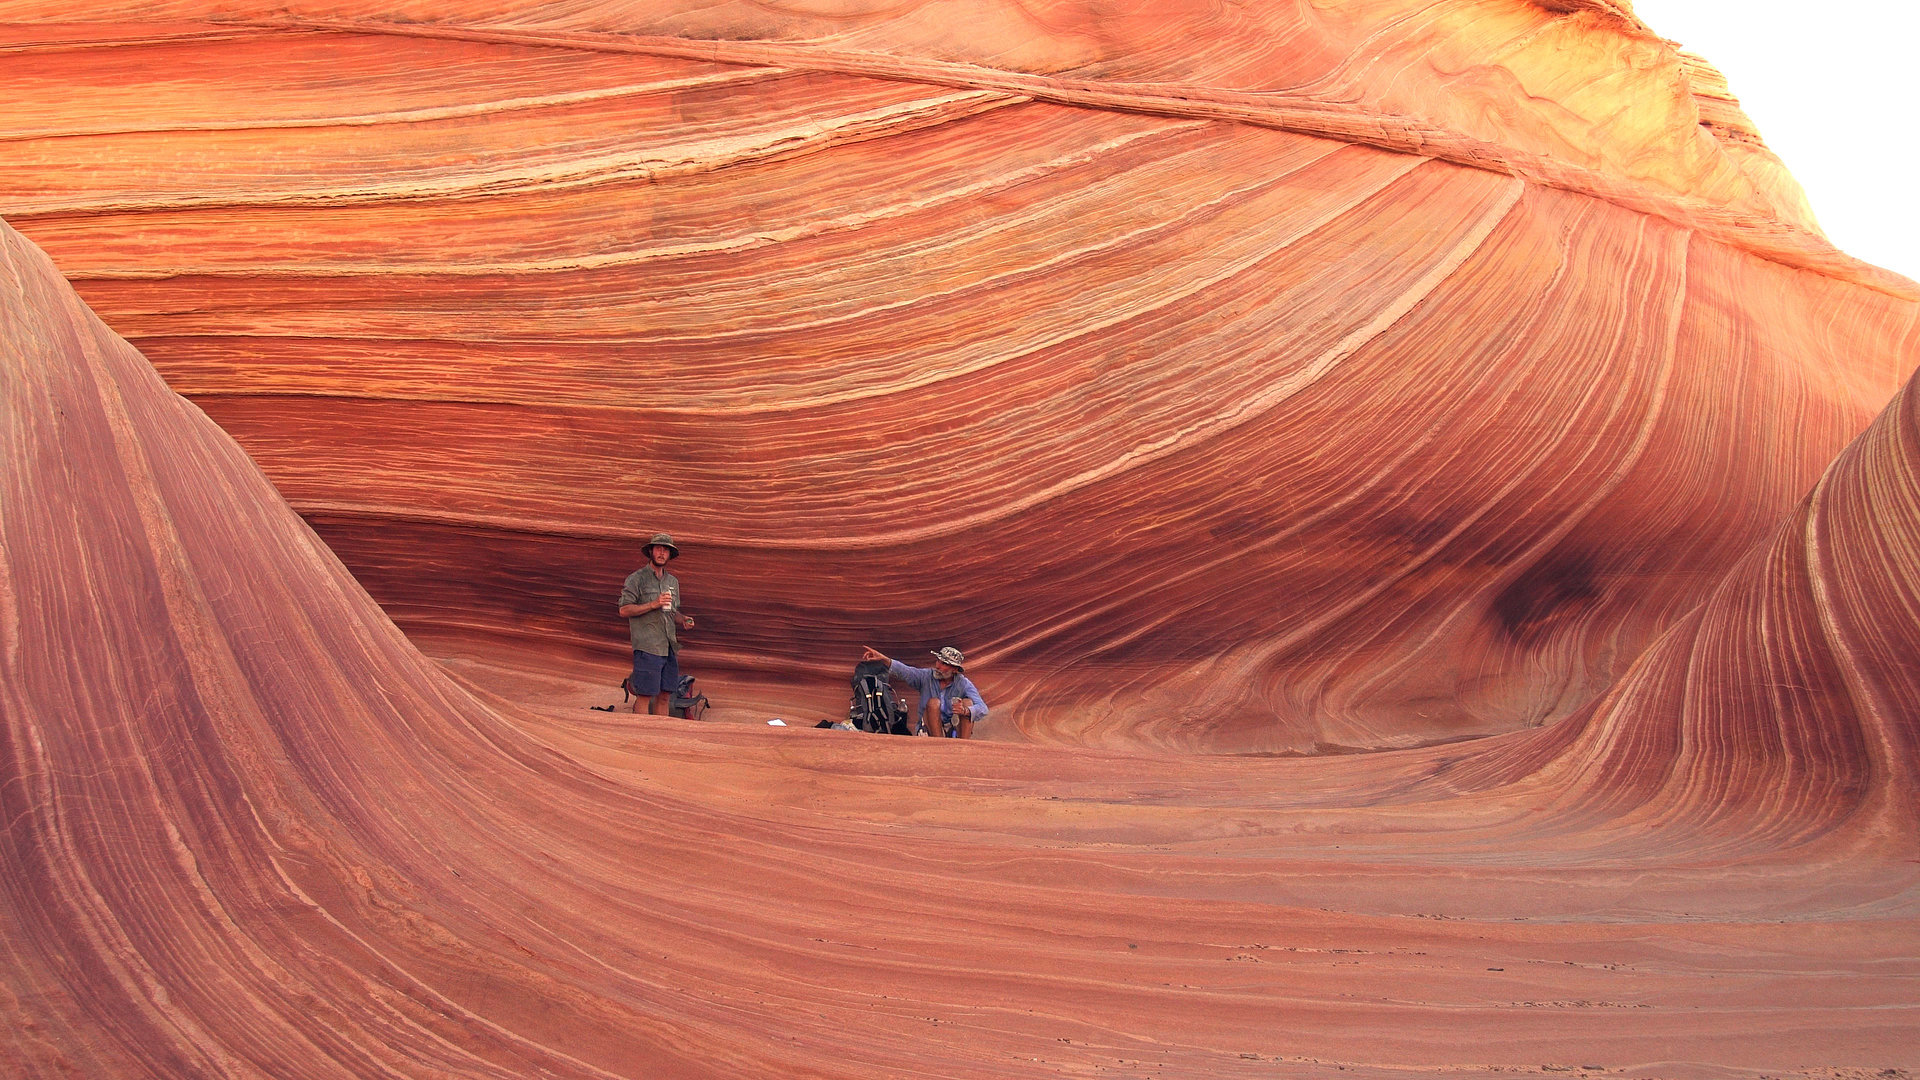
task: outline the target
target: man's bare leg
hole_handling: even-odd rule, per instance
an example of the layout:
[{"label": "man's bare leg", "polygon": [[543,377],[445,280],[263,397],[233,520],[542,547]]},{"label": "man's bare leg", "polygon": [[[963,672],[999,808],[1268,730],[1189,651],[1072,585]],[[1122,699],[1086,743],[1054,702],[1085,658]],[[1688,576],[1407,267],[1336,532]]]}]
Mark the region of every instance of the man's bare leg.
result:
[{"label": "man's bare leg", "polygon": [[931,698],[923,711],[922,722],[923,731],[935,737],[945,737],[945,730],[940,713],[939,701]]},{"label": "man's bare leg", "polygon": [[[670,693],[664,691],[650,698],[648,706],[648,713],[654,715],[670,714]],[[636,699],[636,707],[638,703]]]},{"label": "man's bare leg", "polygon": [[973,720],[970,712],[963,712],[956,710],[955,718],[958,730],[958,737],[963,740],[971,738],[973,727]]}]

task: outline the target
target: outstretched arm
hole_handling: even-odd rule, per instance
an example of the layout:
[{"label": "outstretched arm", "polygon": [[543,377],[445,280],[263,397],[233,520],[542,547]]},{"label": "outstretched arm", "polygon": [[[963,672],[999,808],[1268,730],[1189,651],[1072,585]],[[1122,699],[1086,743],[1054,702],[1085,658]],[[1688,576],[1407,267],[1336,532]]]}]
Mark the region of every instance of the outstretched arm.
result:
[{"label": "outstretched arm", "polygon": [[915,668],[895,659],[891,658],[869,646],[864,649],[862,657],[863,661],[880,661],[888,664],[890,677],[899,679],[908,683],[924,695],[930,692],[927,688],[931,676],[931,669]]}]

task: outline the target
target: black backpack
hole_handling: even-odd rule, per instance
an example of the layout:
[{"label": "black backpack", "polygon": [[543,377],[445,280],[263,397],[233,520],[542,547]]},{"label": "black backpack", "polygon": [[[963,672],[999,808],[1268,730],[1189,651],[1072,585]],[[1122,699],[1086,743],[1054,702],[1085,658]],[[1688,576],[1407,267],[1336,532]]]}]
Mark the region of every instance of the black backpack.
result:
[{"label": "black backpack", "polygon": [[696,693],[692,688],[696,678],[690,675],[683,675],[670,697],[669,710],[671,715],[699,720],[710,705],[709,699],[703,694]]},{"label": "black backpack", "polygon": [[895,697],[890,682],[890,666],[884,661],[863,661],[856,665],[852,679],[852,699],[848,720],[862,731],[900,735],[912,735],[908,711],[903,702]]}]

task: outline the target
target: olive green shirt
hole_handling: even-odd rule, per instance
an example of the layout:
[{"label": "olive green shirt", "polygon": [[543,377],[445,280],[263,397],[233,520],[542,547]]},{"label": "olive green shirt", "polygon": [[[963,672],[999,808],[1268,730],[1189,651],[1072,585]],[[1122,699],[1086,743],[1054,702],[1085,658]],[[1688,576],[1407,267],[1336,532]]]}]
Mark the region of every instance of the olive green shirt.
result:
[{"label": "olive green shirt", "polygon": [[[669,655],[677,646],[677,620],[666,611],[655,609],[629,618],[630,639],[633,650],[660,656]],[[673,597],[672,612],[682,612],[680,584],[672,572],[665,572],[664,577],[656,576],[653,567],[642,566],[627,577],[620,595],[619,606],[651,603],[664,592],[671,592]]]}]

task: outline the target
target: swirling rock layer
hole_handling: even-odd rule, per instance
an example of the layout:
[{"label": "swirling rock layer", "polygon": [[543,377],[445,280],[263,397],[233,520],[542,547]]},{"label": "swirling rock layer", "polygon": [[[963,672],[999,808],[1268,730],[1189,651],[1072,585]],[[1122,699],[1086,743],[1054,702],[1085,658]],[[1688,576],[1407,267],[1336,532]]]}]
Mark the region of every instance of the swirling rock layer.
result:
[{"label": "swirling rock layer", "polygon": [[[619,647],[610,601],[639,536],[664,527],[681,537],[702,662],[836,673],[865,641],[900,652],[953,641],[1000,670],[1001,736],[1266,751],[1403,745],[1557,721],[1595,698],[1663,625],[1695,605],[1883,403],[1914,357],[1915,307],[1898,280],[1864,267],[1816,274],[1818,242],[1758,194],[1792,182],[1747,142],[1737,158],[1695,122],[1682,61],[1617,13],[1505,5],[1503,31],[1458,32],[1443,5],[1409,21],[1362,8],[1232,50],[1254,28],[1170,8],[1158,33],[1123,18],[1094,52],[1080,34],[1041,35],[993,63],[903,14],[805,42],[805,18],[766,39],[699,42],[666,15],[610,35],[606,12],[528,13],[513,26],[365,25],[14,29],[1,211],[49,251],[92,306],[233,435],[401,624]],[[1506,65],[1419,95],[1454,52]],[[1574,150],[1560,123],[1604,100],[1618,115]],[[1563,87],[1495,121],[1505,79]],[[1620,51],[1659,59],[1672,84],[1617,66]]]},{"label": "swirling rock layer", "polygon": [[1652,649],[1609,698],[1559,726],[1445,748],[1319,759],[1164,756],[608,718],[478,700],[414,650],[238,449],[81,306],[41,256],[7,230],[0,279],[6,339],[0,665],[5,767],[0,923],[9,1073],[22,1076],[661,1076],[1464,1075],[1533,1070],[1659,1076],[1900,1071],[1914,1059],[1916,623],[1898,620],[1920,597],[1920,452],[1914,387],[1826,475],[1805,506]]},{"label": "swirling rock layer", "polygon": [[[0,238],[0,552],[0,978],[10,1076],[1471,1075],[1527,1069],[1650,1076],[1895,1074],[1914,1066],[1920,587],[1915,286],[1834,252],[1717,77],[1607,1],[1017,8],[993,3],[833,12],[714,6],[147,3],[72,15],[1,1]],[[740,727],[599,716],[622,647],[611,598],[639,537],[664,526],[682,540],[696,665]],[[983,744],[874,739],[759,723],[832,713],[846,662],[864,641],[900,651],[959,642],[997,708]]]}]

